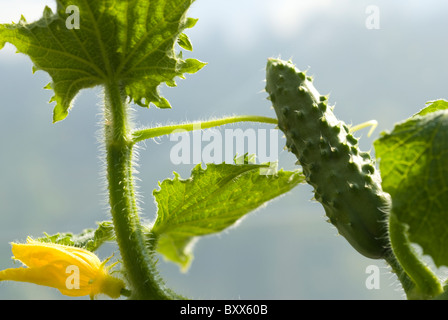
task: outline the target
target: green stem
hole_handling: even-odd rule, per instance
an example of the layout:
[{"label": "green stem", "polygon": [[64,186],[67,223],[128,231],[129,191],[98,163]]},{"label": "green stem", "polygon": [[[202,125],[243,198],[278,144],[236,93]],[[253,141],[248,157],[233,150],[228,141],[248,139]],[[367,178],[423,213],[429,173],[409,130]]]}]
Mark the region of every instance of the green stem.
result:
[{"label": "green stem", "polygon": [[146,246],[146,240],[140,224],[133,179],[132,149],[133,145],[130,132],[129,109],[125,101],[125,94],[117,82],[110,82],[105,87],[105,140],[107,163],[107,175],[109,191],[109,202],[117,241],[132,294],[131,298],[140,299],[169,299],[174,297],[161,286],[160,278],[158,280],[154,259]]},{"label": "green stem", "polygon": [[391,268],[393,273],[395,273],[402,286],[403,289],[407,296],[409,297],[413,296],[412,292],[417,289],[415,289],[416,285],[403,269],[401,265],[398,261],[393,252],[392,249],[389,249],[385,256],[385,260]]},{"label": "green stem", "polygon": [[143,140],[152,138],[173,133],[174,130],[190,131],[197,130],[206,129],[227,124],[239,122],[257,122],[264,123],[277,124],[278,123],[277,119],[267,117],[250,115],[243,115],[241,116],[236,116],[213,120],[201,122],[189,123],[166,126],[151,128],[144,129],[133,132],[133,143],[139,142]]},{"label": "green stem", "polygon": [[427,265],[422,262],[412,246],[408,236],[408,228],[406,224],[401,223],[392,211],[389,218],[389,231],[391,244],[393,253],[404,271],[415,286],[409,286],[405,288],[408,299],[431,299],[443,292],[442,286],[437,276],[431,271]]},{"label": "green stem", "polygon": [[357,125],[350,128],[350,132],[354,132],[365,128],[367,127],[371,127],[367,135],[369,137],[371,136],[373,132],[376,128],[378,126],[378,122],[375,120],[371,120]]}]

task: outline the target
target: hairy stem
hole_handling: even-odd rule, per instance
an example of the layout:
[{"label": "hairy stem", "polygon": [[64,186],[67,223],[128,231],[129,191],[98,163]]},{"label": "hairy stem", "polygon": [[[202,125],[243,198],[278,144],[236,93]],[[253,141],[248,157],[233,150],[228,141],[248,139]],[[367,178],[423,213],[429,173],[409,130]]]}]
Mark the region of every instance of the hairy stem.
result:
[{"label": "hairy stem", "polygon": [[408,298],[410,298],[413,296],[413,292],[416,290],[416,285],[404,270],[398,261],[393,252],[390,248],[384,258],[384,259],[391,268],[393,273],[395,273],[397,277],[400,282],[402,287]]},{"label": "hairy stem", "polygon": [[110,81],[105,88],[105,142],[107,162],[107,175],[109,191],[109,200],[116,237],[128,281],[131,287],[132,294],[131,298],[140,299],[166,299],[173,298],[161,285],[151,253],[147,250],[145,237],[139,221],[139,211],[136,201],[133,177],[132,150],[133,145],[130,132],[129,109],[125,101],[125,96],[118,83]]},{"label": "hairy stem", "polygon": [[143,140],[152,138],[173,133],[174,130],[191,131],[205,129],[232,123],[243,122],[257,122],[264,123],[277,124],[278,123],[277,119],[267,117],[250,115],[244,115],[240,116],[235,116],[219,119],[207,121],[191,123],[179,124],[138,130],[132,133],[134,144]]},{"label": "hairy stem", "polygon": [[408,299],[430,299],[442,293],[443,291],[442,285],[437,277],[419,258],[408,238],[407,225],[401,223],[392,211],[389,218],[389,231],[391,244],[393,252],[399,264],[409,278],[415,285],[415,286],[404,287],[407,295]]}]

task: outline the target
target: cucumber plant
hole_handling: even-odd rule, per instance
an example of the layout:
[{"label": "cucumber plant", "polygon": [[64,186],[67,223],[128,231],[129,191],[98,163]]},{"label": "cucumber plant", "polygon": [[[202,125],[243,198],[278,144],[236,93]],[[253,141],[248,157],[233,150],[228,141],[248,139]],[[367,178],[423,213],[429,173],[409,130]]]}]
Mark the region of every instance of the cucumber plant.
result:
[{"label": "cucumber plant", "polygon": [[[266,68],[266,88],[278,119],[278,127],[285,133],[287,149],[295,154],[303,170],[306,180],[314,189],[315,199],[322,204],[329,220],[357,251],[368,258],[386,260],[398,275],[409,299],[431,298],[441,295],[443,291],[442,285],[436,275],[419,259],[409,239],[409,226],[401,221],[408,213],[403,214],[401,207],[392,201],[391,195],[383,191],[381,177],[369,153],[361,151],[358,146],[358,139],[353,136],[353,130],[342,121],[336,118],[326,96],[320,95],[313,85],[311,78],[294,66],[292,62],[270,58]],[[438,120],[422,120],[431,123],[431,128],[426,128],[425,137],[418,137],[421,126],[407,126],[407,144],[431,137],[418,156],[429,157],[429,161],[422,164],[426,171],[431,169],[426,166],[444,167],[446,160],[439,160],[440,152],[445,152],[438,145],[446,132],[446,110],[448,102],[440,100],[430,104],[416,116],[415,123],[422,121],[421,116],[427,115]],[[406,174],[402,170],[414,170],[416,165],[412,161],[397,165],[394,157],[398,156],[407,159],[408,155],[402,155],[401,147],[402,141],[397,139],[396,134],[385,134],[376,143],[377,151],[383,156],[382,167],[388,169],[391,165],[402,176]],[[440,220],[435,219],[426,225],[431,228],[437,227],[437,224],[447,222],[446,209],[437,205]],[[434,254],[435,262],[442,266],[439,256],[442,252],[436,252],[420,241],[426,241],[434,245],[424,237],[418,242],[425,245],[425,249]],[[397,198],[408,192],[395,185],[386,184],[388,190],[394,189],[393,195]],[[395,149],[395,153],[385,154],[384,149],[387,141]],[[435,146],[430,143],[436,143],[438,152],[426,156],[426,152]],[[414,228],[428,218],[424,217],[413,221]],[[426,214],[425,209],[420,207],[420,214]],[[443,237],[444,229],[439,231],[439,236]],[[428,201],[425,197],[418,206]],[[428,188],[437,188],[430,182]],[[413,213],[415,209],[407,207],[407,210]],[[386,175],[385,179],[390,180],[392,176]],[[447,191],[442,187],[441,195]],[[420,160],[414,155],[417,164]],[[440,135],[436,139],[432,134]]]},{"label": "cucumber plant", "polygon": [[337,119],[327,101],[327,97],[319,94],[312,84],[312,78],[295,68],[292,63],[276,59],[269,59],[266,70],[266,88],[278,119],[278,127],[286,134],[286,148],[296,155],[305,175],[307,182],[314,187],[315,199],[322,204],[330,221],[345,238],[364,256],[375,259],[384,257],[388,247],[386,232],[386,215],[390,206],[390,196],[381,189],[381,179],[369,154],[358,149],[358,141],[344,122]]},{"label": "cucumber plant", "polygon": [[[299,70],[290,61],[268,58],[266,78],[266,90],[275,110],[276,118],[253,115],[241,115],[206,121],[136,129],[132,121],[132,104],[144,107],[171,108],[170,103],[159,92],[159,85],[177,86],[175,80],[197,72],[207,64],[196,59],[184,59],[179,49],[192,51],[192,44],[185,31],[198,21],[185,15],[194,0],[110,0],[106,1],[58,0],[56,13],[47,7],[39,21],[29,23],[22,17],[18,23],[0,25],[0,49],[8,42],[30,58],[36,70],[48,72],[52,81],[46,88],[54,91],[53,122],[63,121],[69,114],[74,99],[80,90],[99,86],[103,88],[103,143],[111,218],[78,233],[45,234],[31,243],[42,252],[57,250],[70,251],[73,246],[93,253],[106,241],[116,242],[120,252],[118,265],[124,286],[120,294],[131,299],[180,299],[184,297],[167,288],[158,273],[157,255],[162,255],[185,270],[191,265],[193,244],[198,238],[225,230],[247,214],[303,183],[308,183],[314,187],[315,199],[322,204],[329,220],[357,251],[368,258],[383,259],[388,262],[402,284],[409,299],[448,298],[443,283],[422,260],[412,245],[419,244],[438,266],[448,265],[448,249],[443,239],[447,224],[446,168],[447,114],[448,102],[441,100],[431,102],[421,111],[396,127],[391,133],[384,133],[375,143],[376,154],[381,160],[379,169],[370,154],[360,150],[352,128],[336,118],[326,96],[320,95],[307,75]],[[298,170],[282,170],[266,175],[270,163],[253,164],[250,155],[235,155],[235,163],[196,165],[187,180],[174,173],[174,178],[164,180],[153,193],[157,206],[156,220],[150,223],[142,223],[135,188],[135,145],[145,140],[171,134],[179,129],[186,131],[209,128],[243,121],[275,125],[286,134],[286,148],[297,156]],[[68,6],[81,16],[81,24],[74,28],[67,27]],[[0,273],[0,280],[24,281],[25,277],[7,279],[5,275],[21,273],[8,269]],[[47,283],[38,279],[47,275],[37,273],[25,278],[34,283]],[[108,260],[100,264],[95,262],[93,270],[101,270]],[[82,285],[91,287],[94,278]]]}]

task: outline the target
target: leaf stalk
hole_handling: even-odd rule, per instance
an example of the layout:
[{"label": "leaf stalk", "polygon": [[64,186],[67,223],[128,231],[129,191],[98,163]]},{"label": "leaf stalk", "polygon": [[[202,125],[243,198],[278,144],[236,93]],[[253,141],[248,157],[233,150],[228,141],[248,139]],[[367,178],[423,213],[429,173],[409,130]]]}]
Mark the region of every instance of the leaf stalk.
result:
[{"label": "leaf stalk", "polygon": [[211,128],[227,124],[241,122],[254,122],[274,124],[278,123],[277,119],[268,117],[251,115],[241,115],[239,116],[235,116],[212,120],[207,121],[179,124],[172,125],[159,127],[149,128],[134,131],[132,134],[132,142],[135,143],[148,139],[165,135],[169,135],[176,131],[191,131]]},{"label": "leaf stalk", "polygon": [[407,276],[401,275],[411,281],[415,285],[410,285],[399,278],[402,283],[408,299],[415,300],[431,299],[443,293],[443,288],[438,278],[426,264],[420,259],[412,246],[408,236],[407,225],[400,222],[392,210],[389,219],[389,228],[390,240],[393,253],[397,260],[395,265],[400,267],[405,272]]}]

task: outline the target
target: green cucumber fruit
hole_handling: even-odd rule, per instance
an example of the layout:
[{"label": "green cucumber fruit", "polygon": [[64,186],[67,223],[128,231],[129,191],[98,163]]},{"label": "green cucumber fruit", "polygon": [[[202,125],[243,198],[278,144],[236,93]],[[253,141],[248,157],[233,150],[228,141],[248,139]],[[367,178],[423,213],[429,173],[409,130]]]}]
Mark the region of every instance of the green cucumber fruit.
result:
[{"label": "green cucumber fruit", "polygon": [[377,259],[384,258],[390,248],[387,233],[387,219],[390,208],[390,196],[382,190],[380,176],[369,153],[360,151],[357,138],[352,135],[347,125],[336,118],[331,107],[327,104],[327,97],[319,94],[312,84],[312,79],[295,67],[292,62],[272,58],[268,60],[266,74],[266,88],[278,119],[278,128],[284,132],[286,139],[286,148],[295,154],[308,182],[314,189],[315,199],[321,203],[329,220],[357,251],[368,258]]}]

